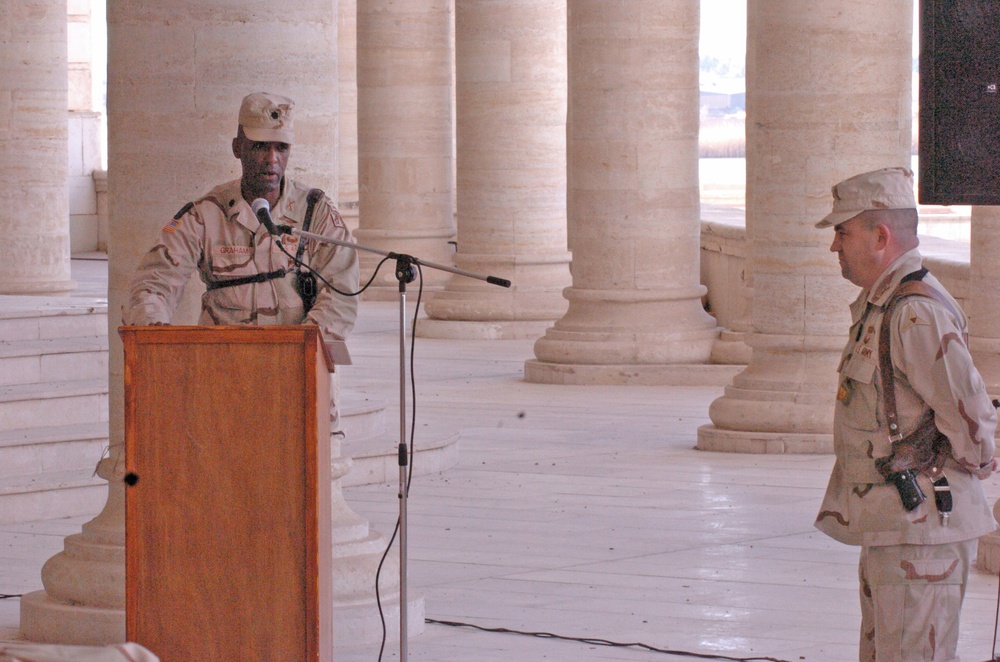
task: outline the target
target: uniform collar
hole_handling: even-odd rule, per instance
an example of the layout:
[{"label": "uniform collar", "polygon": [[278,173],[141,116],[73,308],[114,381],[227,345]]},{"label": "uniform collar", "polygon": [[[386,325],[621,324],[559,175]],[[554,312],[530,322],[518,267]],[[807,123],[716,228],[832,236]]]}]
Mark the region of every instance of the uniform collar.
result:
[{"label": "uniform collar", "polygon": [[[243,226],[253,233],[261,226],[249,204],[242,198],[241,180],[237,179],[222,185],[217,190],[216,196],[228,208],[227,217]],[[300,203],[292,193],[295,189],[294,182],[286,176],[283,181],[282,194],[269,212],[275,224],[285,224],[295,226],[301,226],[304,216],[304,205]]]},{"label": "uniform collar", "polygon": [[304,220],[306,205],[304,197],[297,193],[298,189],[294,181],[285,176],[283,183],[282,193],[275,206],[272,217],[280,220],[281,223],[295,227],[300,227]]},{"label": "uniform collar", "polygon": [[922,259],[918,249],[914,248],[898,257],[883,273],[870,289],[866,300],[876,306],[884,306],[903,278],[911,273],[920,269],[922,265]]},{"label": "uniform collar", "polygon": [[856,299],[850,306],[853,322],[857,322],[862,316],[869,305],[879,307],[884,306],[903,278],[909,274],[920,269],[922,265],[922,258],[917,247],[899,256],[879,277],[871,288],[861,291]]}]

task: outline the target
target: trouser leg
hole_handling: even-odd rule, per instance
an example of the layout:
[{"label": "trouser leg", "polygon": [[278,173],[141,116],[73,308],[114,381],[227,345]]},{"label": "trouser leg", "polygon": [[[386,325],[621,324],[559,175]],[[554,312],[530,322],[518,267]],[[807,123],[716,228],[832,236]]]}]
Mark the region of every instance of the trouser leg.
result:
[{"label": "trouser leg", "polygon": [[875,628],[874,605],[871,587],[866,576],[866,570],[868,565],[867,548],[862,547],[859,565],[859,593],[861,609],[861,624],[859,650],[859,662],[876,662],[875,645]]},{"label": "trouser leg", "polygon": [[[960,611],[968,578],[971,560],[975,557],[976,539],[952,544],[863,547],[859,567],[861,583],[862,631],[859,659],[863,662],[958,662],[957,651]],[[871,636],[871,643],[866,643],[866,634]]]}]

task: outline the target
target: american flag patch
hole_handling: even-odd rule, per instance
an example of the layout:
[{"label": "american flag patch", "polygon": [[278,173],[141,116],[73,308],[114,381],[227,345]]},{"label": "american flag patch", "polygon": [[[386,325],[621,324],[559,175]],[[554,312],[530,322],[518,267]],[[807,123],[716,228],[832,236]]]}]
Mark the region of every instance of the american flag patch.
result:
[{"label": "american flag patch", "polygon": [[163,228],[163,232],[171,233],[181,224],[179,219],[171,219]]}]

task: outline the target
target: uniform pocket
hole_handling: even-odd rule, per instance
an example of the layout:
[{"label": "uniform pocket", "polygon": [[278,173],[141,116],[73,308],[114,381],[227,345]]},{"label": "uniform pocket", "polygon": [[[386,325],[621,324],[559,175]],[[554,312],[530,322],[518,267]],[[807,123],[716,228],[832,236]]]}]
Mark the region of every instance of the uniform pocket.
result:
[{"label": "uniform pocket", "polygon": [[874,361],[855,353],[846,363],[841,372],[841,391],[844,395],[839,398],[838,406],[843,407],[841,422],[845,425],[856,430],[875,431],[880,428],[877,404],[877,392],[874,382],[876,371],[876,365]]}]

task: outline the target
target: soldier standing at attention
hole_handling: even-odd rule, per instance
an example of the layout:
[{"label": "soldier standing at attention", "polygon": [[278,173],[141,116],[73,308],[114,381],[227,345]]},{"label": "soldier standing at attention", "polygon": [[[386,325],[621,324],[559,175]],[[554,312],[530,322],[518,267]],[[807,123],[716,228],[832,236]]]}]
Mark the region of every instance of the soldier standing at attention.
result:
[{"label": "soldier standing at attention", "polygon": [[859,656],[860,662],[956,662],[960,611],[978,537],[997,529],[980,482],[996,469],[993,450],[997,414],[967,348],[967,319],[956,302],[935,277],[923,270],[917,235],[918,216],[913,191],[913,173],[906,168],[886,168],[849,178],[833,187],[833,211],[815,226],[835,228],[831,251],[837,252],[843,277],[863,289],[851,305],[852,325],[840,365],[834,427],[835,464],[815,526],[836,540],[861,547],[859,569],[862,620]]},{"label": "soldier standing at attention", "polygon": [[[186,205],[163,227],[158,240],[142,260],[133,279],[124,321],[128,325],[170,324],[187,280],[196,269],[208,289],[203,296],[199,325],[234,325],[317,324],[327,340],[345,340],[356,320],[357,298],[343,294],[356,292],[360,273],[355,249],[307,240],[288,234],[272,237],[250,207],[256,199],[266,200],[274,222],[352,243],[351,234],[332,202],[320,189],[311,189],[284,176],[294,139],[293,101],[285,96],[254,92],[243,99],[231,154],[241,162],[242,178],[215,187],[202,198]],[[296,265],[292,255],[323,277],[315,280],[306,269]]]}]

